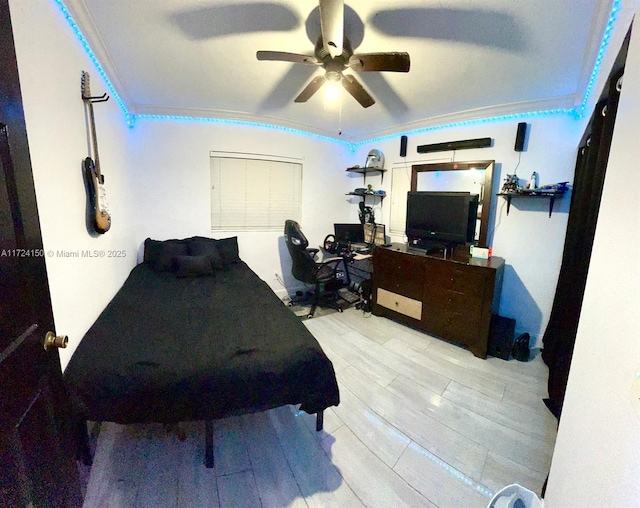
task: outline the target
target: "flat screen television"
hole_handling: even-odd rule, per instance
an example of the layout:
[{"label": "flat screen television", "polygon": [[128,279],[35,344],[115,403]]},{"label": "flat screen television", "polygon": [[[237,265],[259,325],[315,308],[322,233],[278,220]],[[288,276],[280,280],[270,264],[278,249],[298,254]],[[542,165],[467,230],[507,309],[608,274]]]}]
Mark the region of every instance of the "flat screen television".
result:
[{"label": "flat screen television", "polygon": [[406,234],[410,242],[419,246],[423,244],[427,247],[438,245],[462,244],[474,241],[478,201],[478,195],[473,195],[467,192],[435,192],[417,191],[419,192],[408,192],[407,203]]},{"label": "flat screen television", "polygon": [[479,196],[478,194],[470,194],[469,199],[469,212],[468,219],[467,242],[470,243],[474,243],[476,238],[476,230],[478,218]]}]

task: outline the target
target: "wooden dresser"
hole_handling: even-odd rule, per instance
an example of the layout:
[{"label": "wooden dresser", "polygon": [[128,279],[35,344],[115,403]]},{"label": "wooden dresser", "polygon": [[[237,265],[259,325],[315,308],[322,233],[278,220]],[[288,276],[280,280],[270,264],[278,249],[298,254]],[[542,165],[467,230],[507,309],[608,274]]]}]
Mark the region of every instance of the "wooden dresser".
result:
[{"label": "wooden dresser", "polygon": [[373,311],[375,315],[388,317],[448,340],[466,345],[476,357],[486,358],[491,313],[498,313],[501,288],[504,269],[504,259],[497,257],[486,259],[471,258],[466,249],[459,248],[445,258],[441,255],[427,255],[420,251],[411,250],[404,244],[393,244],[389,247],[376,248],[373,255]]}]

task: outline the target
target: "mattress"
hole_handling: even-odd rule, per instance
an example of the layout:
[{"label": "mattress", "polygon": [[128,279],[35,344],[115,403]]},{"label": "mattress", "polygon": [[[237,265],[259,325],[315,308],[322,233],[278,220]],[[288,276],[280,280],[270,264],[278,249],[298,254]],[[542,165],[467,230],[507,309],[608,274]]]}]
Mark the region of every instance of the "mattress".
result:
[{"label": "mattress", "polygon": [[84,419],[122,423],[171,422],[214,419],[291,404],[300,404],[300,408],[311,414],[340,403],[334,368],[316,340],[301,322],[245,263],[240,261],[205,277],[177,277],[175,273],[154,270],[148,262],[134,268],[122,287],[83,338],[65,370],[64,377],[75,413]]}]

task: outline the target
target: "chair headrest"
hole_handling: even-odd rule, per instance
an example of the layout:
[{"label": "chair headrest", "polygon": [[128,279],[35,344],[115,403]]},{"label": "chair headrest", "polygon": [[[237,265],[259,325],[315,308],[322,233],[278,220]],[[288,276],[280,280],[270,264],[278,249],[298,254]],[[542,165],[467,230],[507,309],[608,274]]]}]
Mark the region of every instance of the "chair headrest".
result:
[{"label": "chair headrest", "polygon": [[308,241],[302,231],[299,225],[296,221],[292,220],[286,220],[285,223],[284,232],[285,240],[287,243],[299,248],[304,249],[308,246]]}]

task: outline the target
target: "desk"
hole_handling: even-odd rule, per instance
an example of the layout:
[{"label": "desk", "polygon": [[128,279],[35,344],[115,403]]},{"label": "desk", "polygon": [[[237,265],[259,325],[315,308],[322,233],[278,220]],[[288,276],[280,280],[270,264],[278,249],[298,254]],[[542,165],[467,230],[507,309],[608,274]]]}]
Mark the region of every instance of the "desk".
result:
[{"label": "desk", "polygon": [[322,260],[324,261],[330,258],[341,257],[344,263],[346,285],[349,286],[353,283],[360,283],[365,280],[370,280],[373,269],[373,254],[361,254],[354,251],[345,255],[332,254],[321,248]]},{"label": "desk", "polygon": [[355,253],[350,256],[343,257],[347,274],[348,283],[360,283],[365,280],[370,280],[373,269],[373,254],[359,254]]},{"label": "desk", "polygon": [[488,259],[471,258],[465,248],[455,249],[448,258],[408,249],[406,245],[397,243],[388,248],[382,247],[375,249],[373,256],[373,311],[375,315],[388,317],[454,342],[465,344],[475,356],[486,358],[491,314],[498,313],[504,266],[504,259],[495,256]]}]

